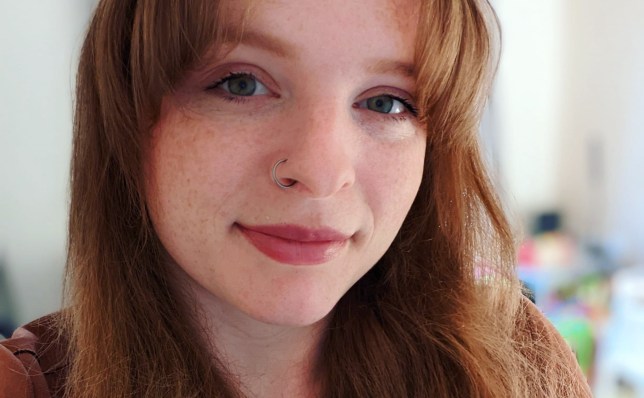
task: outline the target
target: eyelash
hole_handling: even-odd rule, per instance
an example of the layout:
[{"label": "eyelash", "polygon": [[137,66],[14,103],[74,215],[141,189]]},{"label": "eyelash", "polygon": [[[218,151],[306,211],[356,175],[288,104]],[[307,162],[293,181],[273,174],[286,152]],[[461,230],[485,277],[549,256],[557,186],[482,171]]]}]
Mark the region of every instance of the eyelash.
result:
[{"label": "eyelash", "polygon": [[230,94],[224,90],[219,90],[221,85],[232,79],[239,77],[248,76],[255,80],[259,82],[260,81],[254,73],[248,72],[231,72],[227,74],[227,75],[206,87],[206,91],[212,91],[217,90],[221,91],[222,95],[221,98],[225,100],[230,102],[243,104],[248,102],[249,98],[243,96]]},{"label": "eyelash", "polygon": [[227,81],[234,78],[246,76],[249,76],[256,80],[258,80],[255,74],[254,74],[250,72],[230,72],[225,76],[223,77],[206,87],[206,90],[209,90],[216,89],[221,85]]},{"label": "eyelash", "polygon": [[[257,76],[251,72],[230,72],[227,75],[206,87],[206,91],[218,90],[225,82],[238,77],[248,76],[261,83]],[[409,113],[415,118],[418,116],[418,108],[409,100],[393,94],[385,92],[377,96],[387,96],[401,103]],[[221,90],[223,94],[221,98],[229,102],[241,104],[247,103],[253,96],[244,97],[244,96],[230,94],[223,90]],[[379,113],[381,112],[371,111],[374,113],[384,118],[395,121],[405,121],[410,117],[405,113],[395,114]]]},{"label": "eyelash", "polygon": [[[406,109],[409,113],[415,117],[419,116],[418,115],[418,108],[409,100],[390,93],[385,92],[377,96],[387,96],[395,100],[400,102]],[[398,116],[402,116],[405,114],[383,114],[381,115],[388,115],[389,117]]]}]

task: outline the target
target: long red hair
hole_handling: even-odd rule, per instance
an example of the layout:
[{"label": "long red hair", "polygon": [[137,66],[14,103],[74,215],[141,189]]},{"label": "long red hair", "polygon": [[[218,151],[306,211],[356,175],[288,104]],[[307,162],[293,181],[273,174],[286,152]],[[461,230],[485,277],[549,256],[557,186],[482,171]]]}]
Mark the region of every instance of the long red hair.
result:
[{"label": "long red hair", "polygon": [[[566,378],[544,370],[541,365],[551,352],[536,339],[526,341],[520,331],[527,328],[518,282],[513,272],[514,240],[482,162],[477,135],[479,121],[496,63],[497,24],[488,2],[481,0],[424,0],[420,9],[416,56],[418,109],[428,136],[424,179],[416,199],[397,237],[384,257],[338,302],[323,340],[315,375],[327,397],[469,397],[556,396]],[[194,318],[193,303],[172,284],[164,250],[148,220],[143,189],[142,149],[159,114],[161,101],[207,51],[238,34],[221,23],[226,14],[219,1],[102,0],[96,9],[82,51],[78,73],[73,150],[66,294],[69,306],[64,312],[62,328],[70,343],[66,394],[70,397],[233,397],[242,395],[234,377],[205,350]]]}]

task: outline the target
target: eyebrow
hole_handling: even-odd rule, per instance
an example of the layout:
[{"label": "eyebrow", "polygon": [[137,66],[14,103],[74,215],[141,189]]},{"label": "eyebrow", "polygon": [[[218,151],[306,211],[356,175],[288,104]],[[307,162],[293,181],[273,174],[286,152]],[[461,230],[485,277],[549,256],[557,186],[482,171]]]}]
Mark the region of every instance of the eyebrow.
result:
[{"label": "eyebrow", "polygon": [[241,35],[238,43],[243,44],[265,50],[271,52],[280,57],[287,58],[295,58],[296,51],[294,46],[279,38],[266,33],[262,33],[250,30],[244,30]]},{"label": "eyebrow", "polygon": [[406,77],[415,77],[415,69],[414,65],[410,63],[392,60],[378,60],[371,64],[368,68],[369,73],[384,74],[393,73],[400,74]]}]

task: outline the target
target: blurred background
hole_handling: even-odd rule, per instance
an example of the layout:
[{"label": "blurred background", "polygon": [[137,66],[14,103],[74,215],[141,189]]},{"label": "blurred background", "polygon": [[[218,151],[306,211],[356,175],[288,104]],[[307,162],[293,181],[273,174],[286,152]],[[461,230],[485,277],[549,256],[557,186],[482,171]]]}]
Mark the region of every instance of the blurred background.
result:
[{"label": "blurred background", "polygon": [[[644,397],[644,155],[644,0],[539,0],[494,0],[503,31],[502,61],[481,134],[499,189],[523,242],[517,260],[518,272],[536,302],[571,344],[598,397]],[[0,0],[0,334],[10,334],[14,327],[59,308],[65,254],[69,164],[74,71],[83,35],[94,0],[36,1]]]},{"label": "blurred background", "polygon": [[517,260],[519,276],[533,293],[536,302],[572,346],[598,397],[644,397],[644,0],[618,0],[609,2],[601,0],[494,0],[503,32],[502,60],[483,132],[505,202],[524,238]]}]

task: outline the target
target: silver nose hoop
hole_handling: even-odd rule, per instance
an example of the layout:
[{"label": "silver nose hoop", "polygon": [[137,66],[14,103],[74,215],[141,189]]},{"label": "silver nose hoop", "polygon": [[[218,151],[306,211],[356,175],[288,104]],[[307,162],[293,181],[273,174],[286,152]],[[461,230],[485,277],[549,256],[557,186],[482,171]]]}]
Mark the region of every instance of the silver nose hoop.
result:
[{"label": "silver nose hoop", "polygon": [[283,184],[280,180],[280,179],[277,175],[277,170],[279,165],[283,163],[287,162],[288,159],[284,158],[284,159],[279,160],[273,165],[271,174],[272,178],[276,185],[282,189],[286,189],[290,188],[294,185],[295,185],[297,181],[291,179],[289,183],[287,184]]}]

